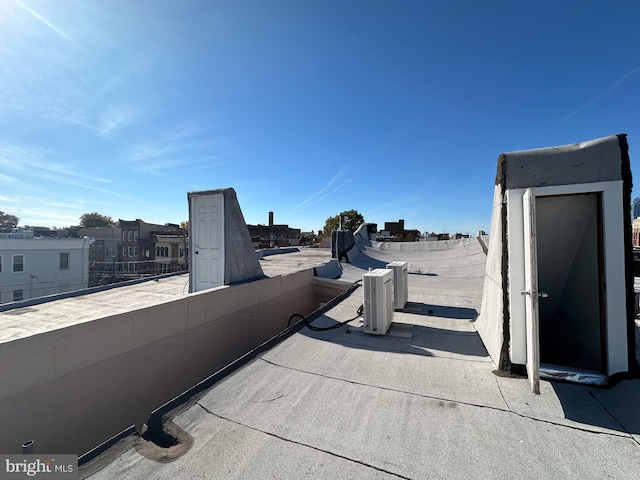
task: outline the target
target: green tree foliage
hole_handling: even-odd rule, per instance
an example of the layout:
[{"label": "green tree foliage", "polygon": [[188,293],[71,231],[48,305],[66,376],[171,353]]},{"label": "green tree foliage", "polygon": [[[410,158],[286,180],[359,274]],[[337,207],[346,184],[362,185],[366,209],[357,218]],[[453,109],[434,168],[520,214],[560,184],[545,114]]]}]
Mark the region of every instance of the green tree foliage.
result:
[{"label": "green tree foliage", "polygon": [[19,220],[17,216],[6,213],[4,211],[0,211],[0,228],[5,228],[5,229],[17,227]]},{"label": "green tree foliage", "polygon": [[[364,223],[364,217],[356,210],[352,209],[344,212],[346,216],[345,221],[345,230],[349,230],[355,232],[359,226]],[[325,235],[330,235],[331,232],[339,228],[339,221],[340,214],[334,216],[327,219],[325,223],[323,231]]]},{"label": "green tree foliage", "polygon": [[632,204],[632,218],[634,219],[640,217],[640,197],[637,197],[633,199]]},{"label": "green tree foliage", "polygon": [[111,217],[102,215],[96,212],[91,213],[87,213],[83,214],[80,218],[80,226],[87,228],[94,228],[113,227],[115,224],[114,220]]}]

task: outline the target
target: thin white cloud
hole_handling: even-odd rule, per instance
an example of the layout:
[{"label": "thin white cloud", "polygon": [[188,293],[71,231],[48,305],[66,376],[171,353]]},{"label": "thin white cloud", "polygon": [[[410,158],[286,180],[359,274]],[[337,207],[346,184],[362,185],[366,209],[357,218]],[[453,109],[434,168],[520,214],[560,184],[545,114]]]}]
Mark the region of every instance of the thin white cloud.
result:
[{"label": "thin white cloud", "polygon": [[156,175],[164,175],[166,171],[186,166],[192,166],[205,163],[209,164],[224,165],[229,158],[235,156],[237,152],[224,147],[225,140],[212,138],[212,134],[196,122],[188,122],[183,124],[179,124],[152,139],[147,139],[137,143],[133,142],[119,154],[120,161],[135,170]]},{"label": "thin white cloud", "polygon": [[73,38],[42,15],[35,10],[24,3],[20,0],[12,0],[30,14],[49,28],[57,34],[72,44],[78,49],[83,50],[82,46],[77,43]]},{"label": "thin white cloud", "polygon": [[110,135],[134,122],[136,115],[135,109],[128,107],[117,107],[109,106],[101,116],[99,130],[102,135]]},{"label": "thin white cloud", "polygon": [[102,187],[109,182],[106,179],[85,174],[81,171],[82,166],[75,167],[70,163],[64,164],[49,160],[50,156],[45,152],[37,149],[11,144],[0,144],[0,168],[13,174],[13,176],[0,174],[0,182],[7,183],[20,188],[25,188],[30,191],[39,190],[47,193],[51,190],[36,187],[33,180],[41,180],[102,193],[127,200],[132,200],[130,196]]},{"label": "thin white cloud", "polygon": [[[44,3],[38,6],[27,0],[9,0],[15,20],[2,25],[0,32],[0,56],[3,60],[0,74],[0,122],[5,122],[9,128],[14,125],[31,125],[34,130],[38,127],[55,129],[78,125],[91,130],[101,136],[112,136],[142,118],[139,98],[127,98],[127,86],[147,71],[148,59],[139,60],[125,47],[112,49],[108,40],[99,36],[100,28],[95,28],[99,21],[99,15],[87,16],[88,22],[71,22],[65,9],[56,2]],[[87,7],[81,2],[73,7],[79,18],[99,11]],[[75,38],[81,39],[82,47]]]},{"label": "thin white cloud", "polygon": [[343,166],[334,177],[321,189],[313,194],[303,201],[292,208],[288,213],[292,213],[309,207],[319,202],[328,196],[334,193],[342,188],[352,181],[350,180],[344,180],[338,187],[334,186],[344,175],[348,168]]},{"label": "thin white cloud", "polygon": [[34,147],[29,147],[8,143],[0,143],[0,166],[3,170],[26,175],[30,177],[53,179],[60,179],[66,177],[100,183],[108,183],[108,179],[88,175],[82,172],[81,167],[74,168],[71,163],[62,163],[56,162],[51,159],[52,155],[45,151]]},{"label": "thin white cloud", "polygon": [[[21,188],[27,186],[27,184],[21,180],[20,180],[16,178],[15,177],[0,173],[0,184],[2,184]],[[0,163],[0,168],[2,165],[0,161]]]},{"label": "thin white cloud", "polygon": [[590,107],[614,91],[618,86],[631,77],[640,71],[640,66],[638,66],[633,69],[621,77],[612,84],[602,92],[598,95],[582,106],[573,111],[561,120],[559,123],[560,124],[564,123],[575,116],[579,113]]}]

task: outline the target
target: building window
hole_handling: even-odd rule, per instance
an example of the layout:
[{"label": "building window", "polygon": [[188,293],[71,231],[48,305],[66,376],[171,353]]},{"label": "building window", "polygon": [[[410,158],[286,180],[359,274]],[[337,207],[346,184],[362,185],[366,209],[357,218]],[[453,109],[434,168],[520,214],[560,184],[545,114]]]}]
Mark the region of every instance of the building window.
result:
[{"label": "building window", "polygon": [[128,231],[128,241],[132,241],[133,238],[132,233],[133,233],[132,231]]},{"label": "building window", "polygon": [[24,299],[24,293],[22,289],[18,289],[20,290],[13,290],[13,302],[25,300]]},{"label": "building window", "polygon": [[125,241],[127,240],[127,231],[122,231],[122,240]]},{"label": "building window", "polygon": [[122,256],[125,257],[127,252],[127,248],[128,247],[124,246],[122,248]]},{"label": "building window", "polygon": [[138,239],[138,231],[134,231],[134,241],[137,241]]},{"label": "building window", "polygon": [[60,252],[59,255],[59,269],[62,270],[67,270],[70,268],[69,263],[69,259],[70,253],[68,252]]},{"label": "building window", "polygon": [[16,255],[12,255],[12,272],[15,273],[20,273],[24,272],[24,255],[20,254]]},{"label": "building window", "polygon": [[98,255],[102,255],[102,251],[103,251],[102,245],[98,245]]},{"label": "building window", "polygon": [[185,249],[184,247],[180,247],[179,250],[179,257],[181,257],[181,258],[185,256]]},{"label": "building window", "polygon": [[138,247],[136,246],[134,246],[133,251],[133,256],[136,257],[138,256]]},{"label": "building window", "polygon": [[130,246],[128,246],[128,256],[131,257],[132,255],[132,247]]}]

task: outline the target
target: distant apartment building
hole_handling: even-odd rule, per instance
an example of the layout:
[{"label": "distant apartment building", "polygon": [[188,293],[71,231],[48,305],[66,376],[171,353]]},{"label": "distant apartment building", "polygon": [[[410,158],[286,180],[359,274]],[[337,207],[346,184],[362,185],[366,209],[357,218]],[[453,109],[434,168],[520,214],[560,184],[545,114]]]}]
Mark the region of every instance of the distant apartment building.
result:
[{"label": "distant apartment building", "polygon": [[405,229],[404,219],[401,219],[397,222],[385,222],[384,228],[380,233],[380,239],[390,241],[394,240],[407,241],[416,241],[420,239],[422,233],[418,230],[409,230]]},{"label": "distant apartment building", "polygon": [[0,303],[19,301],[87,288],[89,276],[89,251],[92,241],[88,238],[59,238],[33,237],[33,230],[23,230],[10,234],[1,234],[0,239]]},{"label": "distant apartment building", "polygon": [[153,246],[153,252],[155,257],[154,268],[156,274],[163,274],[186,270],[188,269],[187,249],[188,241],[186,235],[179,233],[166,232],[168,233],[158,233],[151,236],[150,242]]},{"label": "distant apartment building", "polygon": [[[177,236],[184,235],[179,225],[167,223],[163,225],[147,223],[140,219],[129,221],[120,219],[119,223],[120,229],[120,248],[117,268],[124,276],[133,278],[144,275],[154,275],[164,270],[167,263],[164,256],[165,253],[173,255],[173,251],[166,251],[165,247],[169,248],[170,242],[166,239],[162,239],[162,250],[157,250],[158,234],[172,234]],[[179,258],[179,249],[175,256]],[[162,266],[157,268],[158,261]]]},{"label": "distant apartment building", "polygon": [[640,247],[640,218],[637,218],[633,220],[632,225],[632,245],[635,247]]},{"label": "distant apartment building", "polygon": [[113,282],[116,277],[118,255],[120,250],[120,240],[121,232],[119,227],[104,227],[96,228],[81,228],[78,233],[82,237],[87,236],[93,239],[89,254],[89,287],[94,286],[101,285]]},{"label": "distant apartment building", "polygon": [[274,216],[273,212],[269,212],[269,221],[268,225],[247,225],[253,243],[255,248],[284,247],[300,245],[301,233],[301,229],[289,228],[289,226],[284,224],[274,224]]}]

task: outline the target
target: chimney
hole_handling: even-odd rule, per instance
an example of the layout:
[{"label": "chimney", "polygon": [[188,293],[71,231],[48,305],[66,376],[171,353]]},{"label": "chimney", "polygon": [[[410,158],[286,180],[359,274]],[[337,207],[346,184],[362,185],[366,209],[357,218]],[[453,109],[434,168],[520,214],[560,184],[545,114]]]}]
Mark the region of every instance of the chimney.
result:
[{"label": "chimney", "polygon": [[399,221],[399,225],[401,230],[404,231],[404,219],[400,219]]},{"label": "chimney", "polygon": [[272,211],[270,212],[269,213],[269,227],[273,227],[273,217],[274,215]]}]

